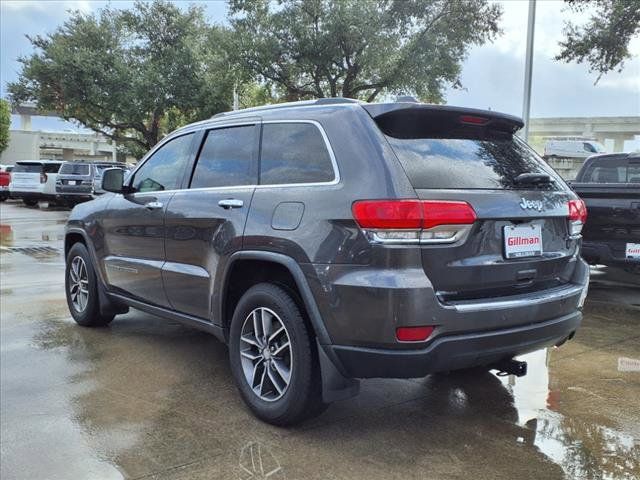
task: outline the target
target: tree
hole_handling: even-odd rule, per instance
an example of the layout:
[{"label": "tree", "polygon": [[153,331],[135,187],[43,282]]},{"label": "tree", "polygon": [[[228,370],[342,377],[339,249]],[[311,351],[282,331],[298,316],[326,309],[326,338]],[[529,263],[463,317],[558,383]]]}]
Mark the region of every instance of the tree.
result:
[{"label": "tree", "polygon": [[207,26],[202,8],[194,6],[184,11],[163,0],[157,0],[152,3],[136,2],[131,10],[119,10],[108,7],[91,16],[74,11],[70,18],[52,34],[29,38],[36,50],[31,56],[21,58],[22,68],[18,80],[7,87],[14,103],[35,100],[41,110],[56,112],[66,119],[74,120],[124,145],[135,155],[139,155],[157,143],[165,133],[184,123],[205,118],[230,107],[234,80],[229,72],[230,61],[221,45],[228,41],[229,32],[220,26]]},{"label": "tree", "polygon": [[11,116],[10,105],[6,100],[0,98],[0,154],[8,147],[9,139],[9,132],[11,120]]},{"label": "tree", "polygon": [[571,10],[581,12],[588,8],[595,7],[595,11],[586,24],[580,27],[570,22],[566,23],[564,32],[567,38],[559,44],[563,50],[554,58],[566,62],[588,63],[590,72],[597,72],[598,76],[596,82],[605,74],[613,70],[621,71],[624,66],[624,62],[632,56],[628,48],[631,39],[640,33],[640,3],[636,0],[565,0]]},{"label": "tree", "polygon": [[425,100],[440,101],[446,85],[460,86],[459,76],[462,62],[470,46],[494,39],[499,32],[498,23],[502,8],[485,0],[300,0],[272,2],[268,0],[230,0],[230,21],[236,32],[236,51],[241,67],[282,91],[288,100],[318,97],[340,96],[372,100],[384,93],[413,93]]}]

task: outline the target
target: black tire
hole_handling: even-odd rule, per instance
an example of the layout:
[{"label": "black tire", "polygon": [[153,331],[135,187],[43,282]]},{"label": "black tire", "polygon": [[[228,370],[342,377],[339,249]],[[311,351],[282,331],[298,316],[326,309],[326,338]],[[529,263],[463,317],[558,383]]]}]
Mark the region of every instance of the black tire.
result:
[{"label": "black tire", "polygon": [[[100,310],[96,276],[89,253],[85,245],[81,243],[75,243],[71,248],[66,258],[65,277],[65,290],[68,307],[71,314],[78,325],[90,327],[104,326],[110,323],[113,319],[115,315],[101,315]],[[75,258],[81,259],[84,264],[86,271],[86,280],[85,285],[89,295],[83,308],[79,308],[74,302],[71,291],[72,284],[77,284],[73,279],[72,270]]]},{"label": "black tire", "polygon": [[38,201],[34,199],[27,199],[23,198],[22,200],[24,204],[28,206],[33,207],[38,205]]},{"label": "black tire", "polygon": [[[252,286],[241,298],[235,310],[231,323],[229,347],[230,363],[233,376],[243,399],[252,412],[259,418],[268,423],[279,426],[293,425],[320,414],[328,406],[322,402],[322,385],[314,338],[311,329],[306,323],[296,302],[284,289],[268,282]],[[290,344],[292,359],[290,381],[281,397],[272,401],[263,400],[250,386],[243,369],[240,352],[240,338],[245,321],[256,308],[266,308],[275,313],[286,329]]]}]

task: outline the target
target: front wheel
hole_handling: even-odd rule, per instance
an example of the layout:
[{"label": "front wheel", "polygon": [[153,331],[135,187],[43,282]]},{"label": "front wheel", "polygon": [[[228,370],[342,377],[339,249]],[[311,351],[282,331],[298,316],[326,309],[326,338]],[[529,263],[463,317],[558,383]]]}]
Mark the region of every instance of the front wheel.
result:
[{"label": "front wheel", "polygon": [[251,287],[241,298],[235,310],[231,324],[229,352],[232,372],[243,399],[255,415],[266,422],[281,426],[294,424],[321,413],[326,406],[322,401],[320,373],[313,338],[293,298],[283,289],[273,284],[263,283]]},{"label": "front wheel", "polygon": [[100,313],[96,274],[93,268],[88,250],[84,244],[76,243],[71,248],[66,259],[65,282],[66,297],[69,310],[76,323],[83,326],[105,326],[113,320],[114,315],[104,315]]},{"label": "front wheel", "polygon": [[32,199],[23,199],[23,203],[28,206],[33,207],[38,205],[38,200]]}]

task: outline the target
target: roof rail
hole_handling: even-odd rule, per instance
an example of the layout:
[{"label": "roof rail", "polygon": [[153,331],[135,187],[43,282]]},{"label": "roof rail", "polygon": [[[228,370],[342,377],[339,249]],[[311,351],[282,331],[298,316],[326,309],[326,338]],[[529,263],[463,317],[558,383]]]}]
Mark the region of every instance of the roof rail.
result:
[{"label": "roof rail", "polygon": [[349,98],[337,97],[328,97],[314,100],[298,101],[275,104],[271,104],[249,108],[218,113],[211,117],[212,119],[240,113],[248,113],[260,111],[284,108],[290,108],[299,106],[320,105],[347,104],[354,104],[365,103],[358,100]]}]

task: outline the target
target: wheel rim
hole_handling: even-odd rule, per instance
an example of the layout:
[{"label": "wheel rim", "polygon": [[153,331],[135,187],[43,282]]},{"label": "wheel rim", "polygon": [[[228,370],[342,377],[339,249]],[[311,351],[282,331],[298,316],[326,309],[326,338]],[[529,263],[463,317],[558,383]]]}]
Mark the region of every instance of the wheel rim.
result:
[{"label": "wheel rim", "polygon": [[240,341],[240,354],[242,367],[245,378],[252,391],[262,400],[271,402],[280,399],[285,393],[290,383],[293,364],[290,336],[284,324],[278,315],[270,309],[264,307],[260,307],[253,310],[245,319],[241,332]]},{"label": "wheel rim", "polygon": [[69,297],[75,310],[80,313],[86,309],[89,297],[88,282],[88,274],[86,265],[82,257],[77,256],[73,258],[69,272]]}]

